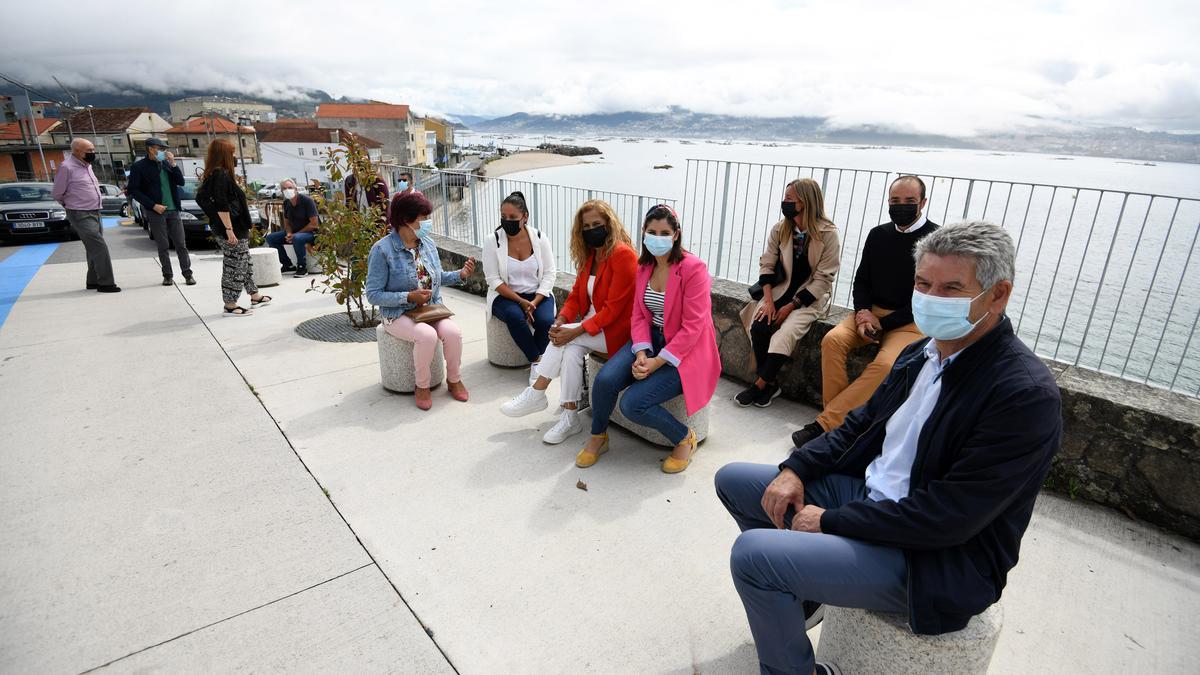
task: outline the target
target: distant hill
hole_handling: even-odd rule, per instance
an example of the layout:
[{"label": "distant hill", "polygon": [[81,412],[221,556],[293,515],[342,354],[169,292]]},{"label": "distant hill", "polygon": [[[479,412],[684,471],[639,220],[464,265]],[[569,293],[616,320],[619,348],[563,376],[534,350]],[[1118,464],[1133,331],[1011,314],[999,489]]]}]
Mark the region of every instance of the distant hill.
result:
[{"label": "distant hill", "polygon": [[[166,94],[159,92],[133,90],[127,89],[119,93],[77,91],[81,105],[93,105],[98,108],[144,106],[166,117],[169,113],[169,102],[192,96],[221,96],[271,104],[280,117],[309,117],[314,115],[317,104],[327,102],[352,102],[352,98],[335,99],[322,90],[308,89],[301,90],[303,95],[292,99],[271,99],[248,96],[238,92],[186,90]],[[56,86],[38,88],[58,99],[67,99],[66,95]],[[19,89],[9,86],[0,89],[0,94],[22,93]]]},{"label": "distant hill", "polygon": [[828,126],[826,118],[816,117],[746,117],[700,113],[673,106],[665,113],[628,112],[569,115],[517,113],[488,121],[459,115],[477,132],[595,136],[613,135],[652,138],[697,138],[719,140],[822,142],[846,144],[987,149],[1016,152],[1034,152],[1196,163],[1200,163],[1200,135],[1147,132],[1125,127],[1088,127],[1073,124],[1068,132],[1051,127],[967,138],[898,132],[879,126],[836,128]]}]

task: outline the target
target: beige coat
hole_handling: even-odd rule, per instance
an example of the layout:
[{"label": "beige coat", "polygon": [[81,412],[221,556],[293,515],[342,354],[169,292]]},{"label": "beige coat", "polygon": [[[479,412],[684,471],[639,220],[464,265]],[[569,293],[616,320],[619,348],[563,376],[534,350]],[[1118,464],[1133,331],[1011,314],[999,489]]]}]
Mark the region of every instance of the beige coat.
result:
[{"label": "beige coat", "polygon": [[[808,249],[808,262],[812,271],[801,287],[808,290],[817,300],[811,305],[793,310],[785,320],[780,328],[771,338],[769,352],[791,357],[797,343],[807,332],[813,322],[827,313],[831,303],[833,283],[840,267],[840,243],[835,224],[823,222],[816,236],[812,237]],[[781,220],[772,229],[760,260],[760,275],[774,275],[777,261],[782,260],[782,265],[786,278],[772,287],[772,299],[778,304],[791,282],[794,239],[789,238],[786,244],[780,244],[780,234],[786,223]],[[741,312],[742,323],[748,335],[754,318],[763,301],[751,301]],[[751,352],[751,368],[757,368]]]}]

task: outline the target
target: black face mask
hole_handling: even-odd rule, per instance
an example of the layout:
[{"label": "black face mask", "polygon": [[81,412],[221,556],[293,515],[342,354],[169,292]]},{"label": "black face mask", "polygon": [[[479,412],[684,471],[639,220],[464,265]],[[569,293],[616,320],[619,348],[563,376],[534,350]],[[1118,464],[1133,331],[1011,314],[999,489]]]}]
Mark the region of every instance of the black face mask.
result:
[{"label": "black face mask", "polygon": [[499,222],[505,233],[509,236],[514,236],[520,232],[521,224],[519,220],[511,220],[503,219]]},{"label": "black face mask", "polygon": [[585,244],[591,248],[598,248],[604,245],[608,237],[608,226],[604,226],[582,231],[582,236]]},{"label": "black face mask", "polygon": [[84,161],[87,163],[94,163],[96,159],[96,152],[89,152],[84,154]]},{"label": "black face mask", "polygon": [[781,204],[781,210],[785,218],[790,220],[798,214],[797,202],[782,201]]},{"label": "black face mask", "polygon": [[917,204],[890,204],[888,210],[889,215],[894,224],[900,227],[906,227],[912,224],[917,218],[919,210]]}]

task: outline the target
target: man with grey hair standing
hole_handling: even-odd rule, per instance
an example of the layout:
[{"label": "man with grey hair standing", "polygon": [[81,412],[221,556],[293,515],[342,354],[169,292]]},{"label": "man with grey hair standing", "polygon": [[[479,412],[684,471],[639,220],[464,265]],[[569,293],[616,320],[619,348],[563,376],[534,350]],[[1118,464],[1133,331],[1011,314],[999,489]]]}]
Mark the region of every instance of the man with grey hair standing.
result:
[{"label": "man with grey hair standing", "polygon": [[820,620],[823,603],[903,614],[916,634],[939,634],[958,630],[1000,598],[1008,571],[1013,567],[1040,488],[1062,440],[1061,398],[1053,375],[1015,334],[1005,311],[1013,289],[1015,254],[1011,237],[998,225],[974,220],[939,229],[920,240],[914,252],[916,267],[911,303],[915,323],[927,337],[902,351],[888,377],[864,406],[852,411],[839,428],[809,441],[778,466],[738,463],[725,466],[715,476],[718,495],[742,531],[731,552],[731,572],[746,610],[763,672],[832,673],[836,668],[816,663],[805,631]]},{"label": "man with grey hair standing", "polygon": [[62,164],[55,178],[52,194],[55,200],[65,207],[68,220],[85,247],[87,262],[86,288],[104,293],[115,293],[121,290],[115,283],[111,257],[103,235],[103,226],[100,214],[101,198],[99,184],[92,167],[96,157],[93,142],[81,138],[71,140],[71,153]]},{"label": "man with grey hair standing", "polygon": [[140,204],[152,235],[157,245],[164,286],[173,285],[173,272],[169,248],[172,243],[176,250],[181,271],[188,285],[195,285],[180,212],[182,208],[180,189],[185,183],[183,175],[166,143],[158,138],[148,138],[146,142],[146,155],[131,166],[127,190]]}]

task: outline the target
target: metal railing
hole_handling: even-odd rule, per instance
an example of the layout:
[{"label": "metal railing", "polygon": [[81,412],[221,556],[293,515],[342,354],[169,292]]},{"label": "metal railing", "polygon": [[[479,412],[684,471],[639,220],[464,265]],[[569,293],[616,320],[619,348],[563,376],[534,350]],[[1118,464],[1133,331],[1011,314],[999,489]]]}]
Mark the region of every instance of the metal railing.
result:
[{"label": "metal railing", "polygon": [[[968,219],[985,219],[1002,225],[1013,235],[1017,248],[1017,281],[1008,312],[1019,335],[1039,354],[1058,361],[1195,396],[1200,395],[1200,340],[1193,339],[1200,316],[1200,260],[1196,242],[1200,229],[1199,199],[1046,184],[999,181],[921,174],[928,187],[926,212],[930,219],[943,224]],[[853,279],[867,231],[888,219],[886,192],[896,172],[817,167],[774,165],[713,160],[688,160],[681,212],[688,248],[707,260],[713,275],[749,283],[758,278],[758,260],[770,227],[779,220],[783,188],[792,178],[809,177],[821,184],[828,216],[838,225],[843,263],[834,287],[834,303],[849,307]]]},{"label": "metal railing", "polygon": [[395,186],[402,171],[412,173],[414,186],[434,204],[433,227],[435,232],[478,246],[499,227],[499,210],[501,202],[513,191],[521,191],[525,196],[530,213],[530,223],[550,239],[560,269],[570,271],[569,236],[576,210],[584,202],[591,199],[603,199],[612,207],[634,240],[635,248],[640,245],[640,226],[643,215],[653,205],[663,202],[676,208],[676,200],[648,196],[571,187],[450,170],[434,170],[393,165],[382,165],[391,188]]}]

